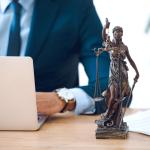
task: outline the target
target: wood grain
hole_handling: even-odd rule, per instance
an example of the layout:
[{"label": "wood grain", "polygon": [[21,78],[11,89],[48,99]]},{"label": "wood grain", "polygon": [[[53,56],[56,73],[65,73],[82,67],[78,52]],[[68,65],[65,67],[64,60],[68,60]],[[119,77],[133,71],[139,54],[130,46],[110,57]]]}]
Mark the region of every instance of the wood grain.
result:
[{"label": "wood grain", "polygon": [[[128,139],[124,140],[112,139],[96,139],[95,137],[95,133],[96,127],[95,120],[99,118],[99,116],[84,116],[86,115],[76,116],[71,113],[67,113],[65,114],[58,114],[54,116],[49,118],[49,119],[42,127],[39,131],[30,132],[26,131],[27,132],[19,131],[0,131],[0,150],[150,150],[150,137],[141,134],[133,133],[129,133],[129,135]],[[127,113],[135,112],[131,110]]]}]

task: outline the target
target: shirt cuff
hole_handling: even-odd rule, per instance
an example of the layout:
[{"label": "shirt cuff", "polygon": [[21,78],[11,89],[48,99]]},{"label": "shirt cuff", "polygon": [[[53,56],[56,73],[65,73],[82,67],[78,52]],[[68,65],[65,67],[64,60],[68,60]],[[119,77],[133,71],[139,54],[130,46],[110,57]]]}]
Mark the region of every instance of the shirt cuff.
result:
[{"label": "shirt cuff", "polygon": [[76,100],[76,106],[74,112],[74,113],[78,115],[81,114],[93,114],[95,111],[95,104],[94,99],[89,96],[85,91],[79,88],[73,88],[69,90],[73,93],[73,94]]}]

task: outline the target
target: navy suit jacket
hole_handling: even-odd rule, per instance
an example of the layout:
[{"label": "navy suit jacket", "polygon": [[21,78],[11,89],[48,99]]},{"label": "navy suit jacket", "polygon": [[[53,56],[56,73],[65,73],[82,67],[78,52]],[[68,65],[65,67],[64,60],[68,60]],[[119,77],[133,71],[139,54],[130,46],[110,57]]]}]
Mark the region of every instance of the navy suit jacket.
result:
[{"label": "navy suit jacket", "polygon": [[[89,85],[80,87],[92,97],[94,93],[96,67],[95,63],[96,59],[94,52],[91,49],[102,46],[102,40],[101,36],[102,26],[100,21],[95,10],[92,0],[35,0],[35,3],[32,20],[31,29],[29,36],[26,53],[26,56],[30,56],[33,58],[35,74],[36,91],[51,91],[58,88],[64,87],[71,88],[79,86],[78,81],[78,63],[81,62],[84,66],[86,72],[89,79]],[[101,88],[102,92],[107,86],[108,81],[109,65],[109,57],[107,53],[103,53],[100,57],[99,62],[99,72]]]}]

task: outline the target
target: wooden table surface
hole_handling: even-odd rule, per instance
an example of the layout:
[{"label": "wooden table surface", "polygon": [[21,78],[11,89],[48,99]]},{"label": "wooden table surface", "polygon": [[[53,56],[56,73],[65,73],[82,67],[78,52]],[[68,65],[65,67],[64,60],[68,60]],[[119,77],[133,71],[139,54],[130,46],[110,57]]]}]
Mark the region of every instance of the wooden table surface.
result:
[{"label": "wooden table surface", "polygon": [[[76,116],[71,113],[68,113],[64,114],[59,114],[55,115],[47,120],[47,121],[42,127],[39,131],[32,131],[34,132],[28,131],[0,131],[0,150],[131,150],[150,150],[150,136],[148,136],[136,133],[129,133],[128,139],[123,140],[113,139],[96,139],[95,136],[95,130],[97,127],[95,123],[94,124],[95,120],[99,118],[99,116],[84,116],[86,115]],[[130,113],[134,110],[130,111]]]}]

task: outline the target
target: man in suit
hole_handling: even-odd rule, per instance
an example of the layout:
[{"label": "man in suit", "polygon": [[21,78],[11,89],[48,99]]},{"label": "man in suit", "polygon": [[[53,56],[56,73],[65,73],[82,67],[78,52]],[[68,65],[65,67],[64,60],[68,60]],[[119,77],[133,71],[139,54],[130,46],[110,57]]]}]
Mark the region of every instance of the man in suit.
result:
[{"label": "man in suit", "polygon": [[[68,110],[73,111],[77,114],[80,114],[89,111],[95,112],[95,104],[93,98],[96,75],[95,64],[95,53],[91,50],[102,46],[102,40],[101,36],[102,26],[97,14],[92,0],[32,0],[28,1],[24,0],[0,0],[0,55],[17,55],[10,52],[13,47],[17,48],[13,45],[18,45],[20,51],[18,55],[32,57],[34,63],[35,79],[38,109],[39,112],[51,115],[58,112],[63,112]],[[99,62],[99,78],[101,86],[101,91],[106,89],[108,80],[109,64],[109,58],[107,53],[103,53],[100,57]],[[89,79],[89,82],[87,86],[79,86],[78,79],[78,62],[82,63]],[[11,33],[10,32],[15,17],[15,25],[20,21],[20,27],[19,24],[15,30],[15,35]],[[104,111],[103,103],[98,106],[101,107],[100,112]],[[16,38],[18,30],[20,33]],[[14,8],[16,13],[14,16]],[[20,17],[16,16],[20,13]],[[18,39],[14,41],[13,39]],[[10,38],[10,36],[14,37]]]}]

